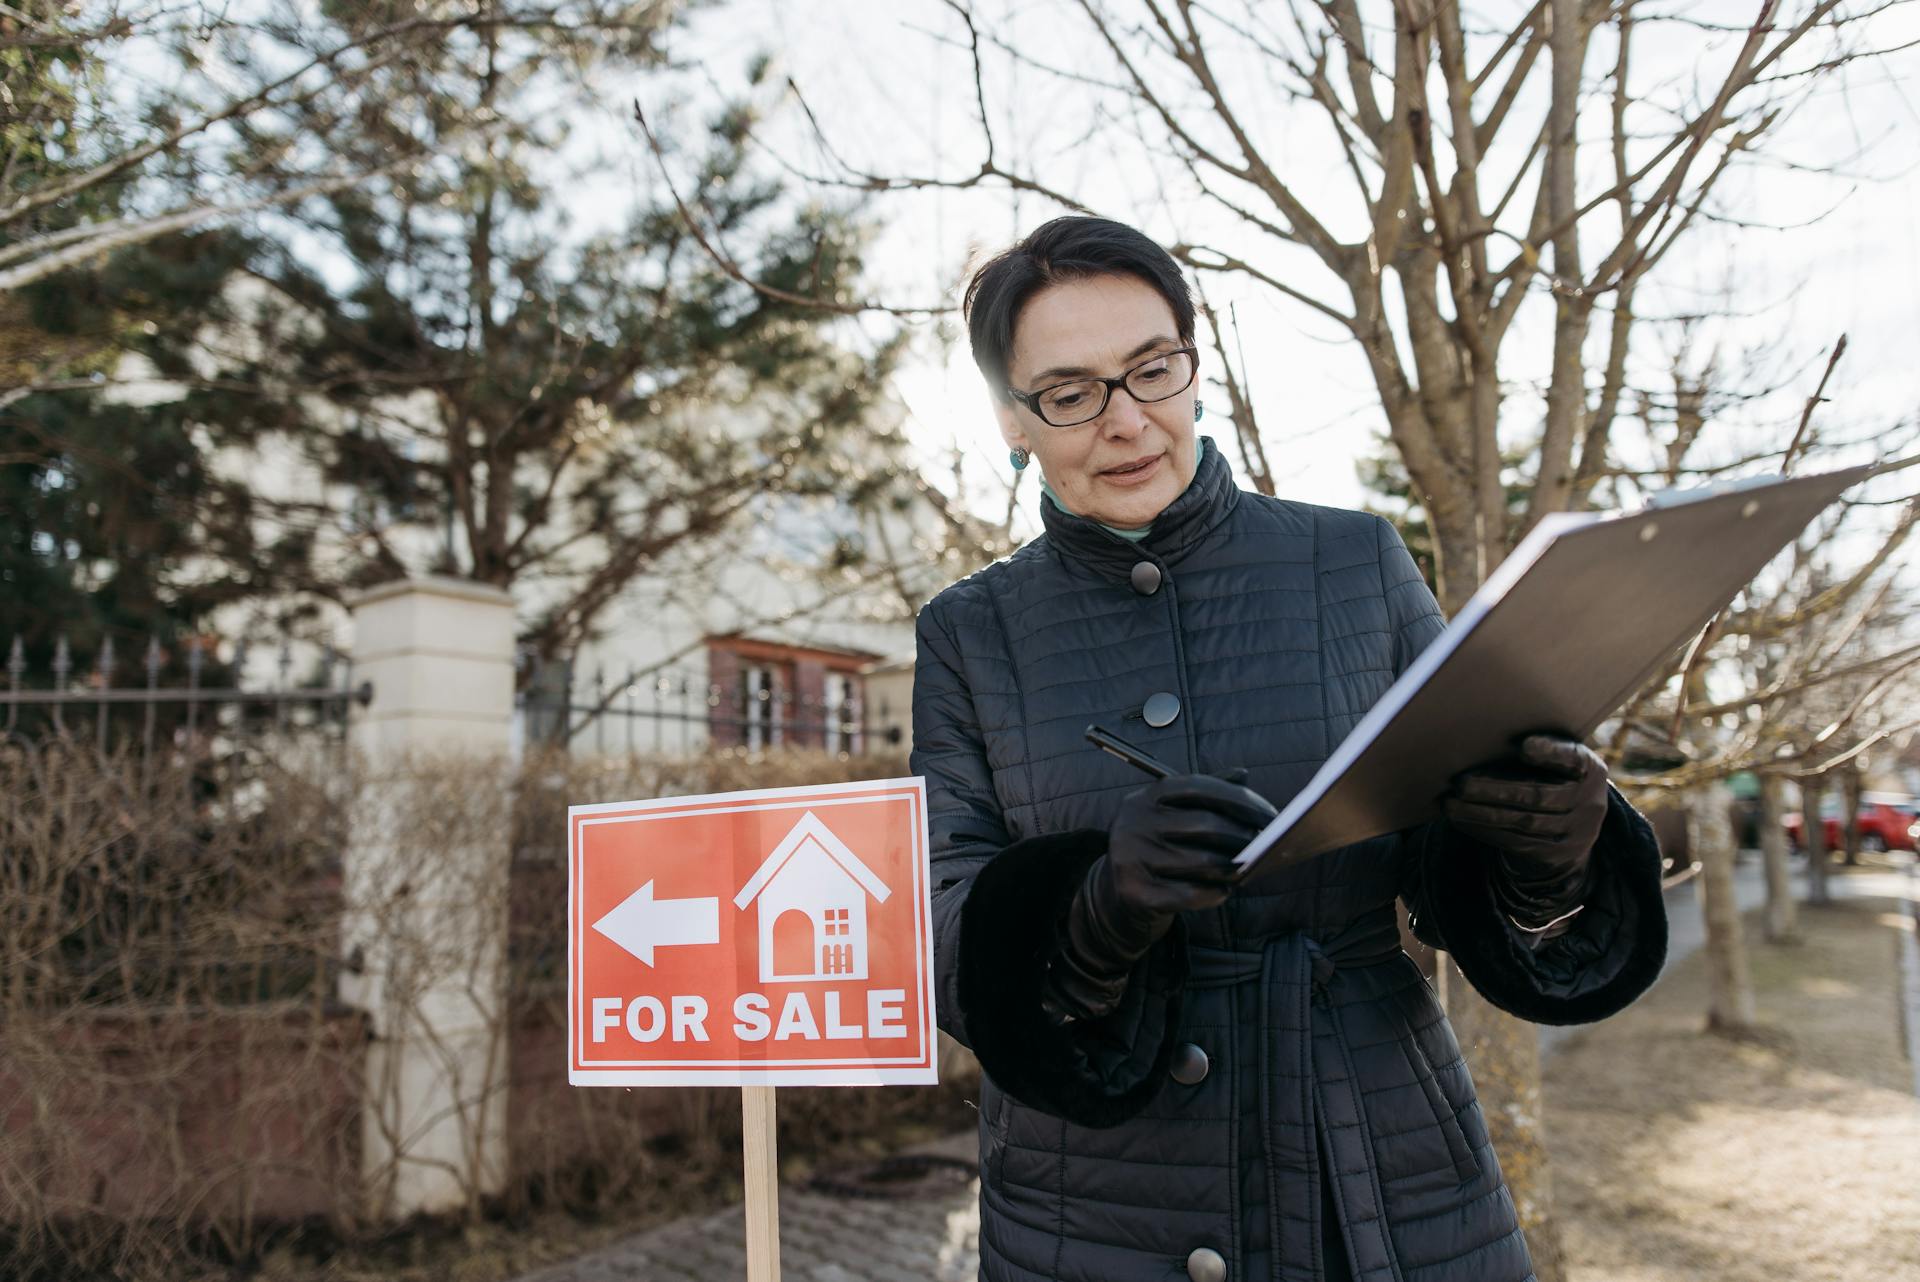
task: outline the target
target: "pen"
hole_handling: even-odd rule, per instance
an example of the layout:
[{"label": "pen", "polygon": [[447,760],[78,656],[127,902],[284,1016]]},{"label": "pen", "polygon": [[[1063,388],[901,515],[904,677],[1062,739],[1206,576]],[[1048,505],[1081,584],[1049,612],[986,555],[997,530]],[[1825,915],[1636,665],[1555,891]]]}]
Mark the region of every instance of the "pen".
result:
[{"label": "pen", "polygon": [[1171,768],[1147,754],[1137,747],[1098,725],[1089,725],[1085,732],[1086,739],[1108,753],[1157,778],[1167,778],[1175,773]]}]

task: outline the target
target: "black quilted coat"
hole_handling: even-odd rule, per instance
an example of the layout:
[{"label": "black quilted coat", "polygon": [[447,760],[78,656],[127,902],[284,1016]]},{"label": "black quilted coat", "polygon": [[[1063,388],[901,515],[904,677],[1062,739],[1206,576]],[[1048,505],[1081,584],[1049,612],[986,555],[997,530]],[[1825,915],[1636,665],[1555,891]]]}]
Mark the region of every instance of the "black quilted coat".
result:
[{"label": "black quilted coat", "polygon": [[[1316,1282],[1324,1250],[1345,1255],[1358,1282],[1522,1282],[1532,1270],[1460,1050],[1431,990],[1397,942],[1395,898],[1405,901],[1421,939],[1447,950],[1494,1004],[1536,1023],[1583,1023],[1621,1010],[1655,979],[1667,942],[1656,845],[1645,821],[1615,792],[1597,847],[1592,892],[1570,932],[1531,951],[1493,905],[1489,853],[1438,822],[1336,851],[1242,886],[1220,909],[1188,914],[1136,968],[1120,1008],[1102,1020],[1056,1028],[1039,1009],[1040,979],[1057,925],[1123,796],[1147,779],[1083,741],[1088,722],[1102,722],[1179,770],[1249,770],[1248,785],[1283,806],[1444,623],[1395,530],[1377,517],[1241,492],[1217,448],[1207,448],[1195,479],[1137,545],[1045,502],[1046,533],[1010,558],[942,591],[919,616],[912,766],[929,784],[940,1023],[983,1062],[981,1277],[995,1281],[1142,1282],[1189,1277]],[[1142,707],[1156,693],[1178,699],[1172,721],[1150,727]]]}]

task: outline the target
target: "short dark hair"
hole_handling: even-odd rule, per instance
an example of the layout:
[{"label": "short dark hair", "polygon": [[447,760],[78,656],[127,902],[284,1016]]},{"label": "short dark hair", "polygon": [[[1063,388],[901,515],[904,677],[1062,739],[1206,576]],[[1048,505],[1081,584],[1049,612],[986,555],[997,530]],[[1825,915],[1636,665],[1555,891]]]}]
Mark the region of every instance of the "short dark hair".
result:
[{"label": "short dark hair", "polygon": [[1160,245],[1136,229],[1110,219],[1072,215],[1053,219],[982,265],[971,278],[962,301],[973,356],[995,397],[1005,401],[1009,380],[1008,366],[1018,314],[1032,296],[1052,284],[1104,275],[1129,275],[1157,289],[1172,309],[1180,339],[1191,342],[1195,331],[1195,310],[1188,285],[1173,257]]}]

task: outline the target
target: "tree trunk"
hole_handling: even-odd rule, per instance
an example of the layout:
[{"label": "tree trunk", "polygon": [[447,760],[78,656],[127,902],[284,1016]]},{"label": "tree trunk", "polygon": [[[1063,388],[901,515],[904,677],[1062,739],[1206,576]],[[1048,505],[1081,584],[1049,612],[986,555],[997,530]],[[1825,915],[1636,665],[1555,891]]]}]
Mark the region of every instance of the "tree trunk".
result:
[{"label": "tree trunk", "polygon": [[1465,605],[1484,577],[1484,558],[1479,524],[1472,510],[1464,505],[1446,506],[1430,501],[1427,505],[1435,559],[1436,597],[1444,613],[1451,618]]},{"label": "tree trunk", "polygon": [[1828,886],[1828,854],[1825,825],[1821,814],[1823,801],[1828,785],[1824,776],[1803,780],[1801,784],[1803,838],[1807,853],[1809,886],[1808,903],[1812,905],[1824,905],[1831,902]]},{"label": "tree trunk", "polygon": [[[1555,276],[1560,281],[1580,281],[1585,277],[1581,259],[1576,176],[1583,70],[1589,47],[1589,26],[1583,21],[1581,0],[1551,0],[1548,27],[1552,61],[1543,183],[1549,224],[1556,228],[1551,240]],[[1573,491],[1572,445],[1584,431],[1588,398],[1585,349],[1594,296],[1581,289],[1554,289],[1553,351],[1538,472],[1526,520],[1529,528],[1548,512],[1566,510]]]},{"label": "tree trunk", "polygon": [[[1440,970],[1443,1005],[1466,1057],[1499,1163],[1529,1248],[1537,1282],[1565,1282],[1562,1237],[1556,1217],[1543,1102],[1538,1028],[1494,1008],[1474,989],[1443,952],[1435,955]],[[1483,579],[1488,566],[1483,526],[1465,504],[1442,510],[1427,508],[1434,540],[1438,600],[1449,618],[1457,613]]]},{"label": "tree trunk", "polygon": [[1758,816],[1759,838],[1767,884],[1767,906],[1764,919],[1766,940],[1773,943],[1794,942],[1797,938],[1797,907],[1792,893],[1788,845],[1782,819],[1785,786],[1782,777],[1771,774],[1762,774]]},{"label": "tree trunk", "polygon": [[1709,978],[1709,1007],[1707,1025],[1710,1031],[1737,1036],[1751,1031],[1757,1021],[1756,1005],[1734,886],[1735,850],[1729,811],[1729,793],[1723,781],[1715,781],[1693,790],[1689,798],[1688,823],[1690,845],[1702,866],[1700,887]]},{"label": "tree trunk", "polygon": [[1554,1212],[1553,1186],[1545,1135],[1538,1028],[1498,1010],[1482,998],[1449,960],[1446,968],[1445,1003],[1449,1020],[1466,1055],[1494,1147],[1528,1243],[1537,1282],[1563,1282],[1565,1275],[1561,1235]]},{"label": "tree trunk", "polygon": [[1864,780],[1862,771],[1848,767],[1841,776],[1842,810],[1842,830],[1844,838],[1844,863],[1850,866],[1858,864],[1860,847],[1859,816]]}]

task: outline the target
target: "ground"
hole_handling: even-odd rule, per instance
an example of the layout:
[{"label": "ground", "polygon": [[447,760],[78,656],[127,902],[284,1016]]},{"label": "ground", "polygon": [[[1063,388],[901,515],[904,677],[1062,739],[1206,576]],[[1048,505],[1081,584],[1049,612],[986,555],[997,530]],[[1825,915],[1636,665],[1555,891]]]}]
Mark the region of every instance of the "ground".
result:
[{"label": "ground", "polygon": [[[1903,1049],[1895,948],[1910,926],[1899,897],[1912,882],[1881,867],[1835,876],[1836,904],[1802,911],[1803,942],[1793,947],[1763,945],[1755,916],[1747,919],[1763,1026],[1749,1039],[1734,1041],[1704,1033],[1705,971],[1691,889],[1673,892],[1676,961],[1648,997],[1614,1020],[1552,1040],[1546,1079],[1549,1127],[1571,1282],[1820,1282],[1824,1279],[1920,1279],[1920,1113],[1913,1068]],[[783,1275],[794,1282],[880,1282],[884,1279],[972,1279],[977,1222],[972,1190],[926,1200],[868,1202],[783,1193]],[[524,1282],[582,1282],[738,1275],[740,1216],[736,1208],[639,1235]],[[1752,868],[1745,868],[1743,903],[1760,901]],[[950,1151],[967,1150],[972,1138],[960,1136]]]},{"label": "ground", "polygon": [[[1546,1040],[1548,1125],[1570,1282],[1801,1282],[1920,1279],[1920,1113],[1914,1065],[1904,1052],[1896,951],[1912,927],[1902,896],[1920,888],[1920,878],[1899,876],[1883,858],[1873,867],[1835,874],[1836,904],[1802,911],[1803,942],[1792,947],[1762,944],[1756,915],[1746,919],[1763,1027],[1738,1042],[1704,1033],[1705,971],[1691,889],[1671,892],[1675,959],[1657,986],[1629,1011],[1605,1023]],[[679,1215],[653,1204],[640,1225],[616,1215],[591,1226],[561,1216],[469,1230],[465,1242],[423,1242],[419,1251],[262,1272],[266,1282],[661,1282],[744,1277],[740,1212],[718,1180],[678,1189]],[[976,1266],[976,1187],[956,1182],[927,1197],[875,1200],[782,1189],[782,1263],[785,1282],[971,1282]],[[953,1156],[972,1152],[971,1132],[921,1146]],[[1760,902],[1752,861],[1742,869],[1742,903]],[[1920,1027],[1920,993],[1905,1021]]]},{"label": "ground", "polygon": [[1663,1282],[1920,1278],[1920,1107],[1914,1096],[1914,1067],[1906,1058],[1896,982],[1896,946],[1912,923],[1898,899],[1848,897],[1824,909],[1803,908],[1799,946],[1766,946],[1754,916],[1746,919],[1763,1028],[1755,1038],[1737,1042],[1702,1032],[1706,976],[1699,954],[1674,967],[1645,999],[1619,1017],[1581,1032],[1548,1061],[1546,1088],[1555,1179],[1571,1282]]}]

